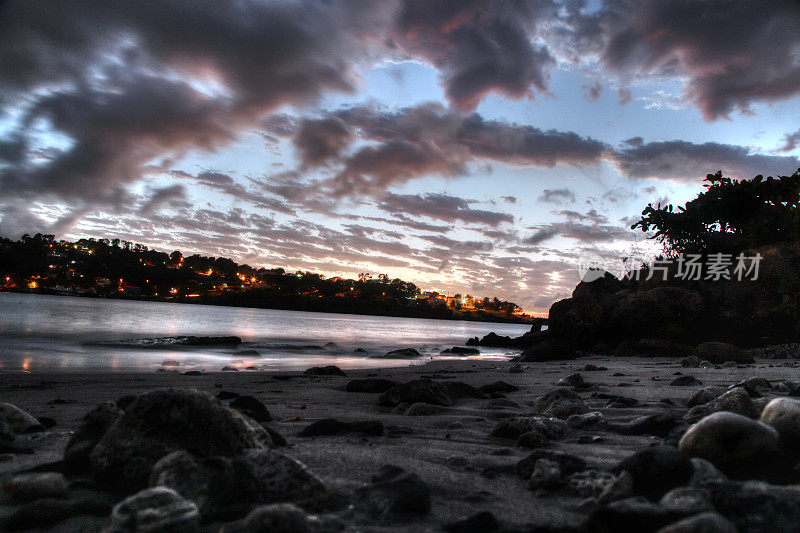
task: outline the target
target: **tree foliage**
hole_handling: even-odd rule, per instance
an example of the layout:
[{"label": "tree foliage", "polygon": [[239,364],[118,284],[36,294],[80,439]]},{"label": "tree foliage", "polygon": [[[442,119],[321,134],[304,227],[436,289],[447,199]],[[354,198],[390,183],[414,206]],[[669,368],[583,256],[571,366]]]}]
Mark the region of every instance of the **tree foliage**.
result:
[{"label": "tree foliage", "polygon": [[760,175],[748,180],[737,180],[722,176],[722,171],[708,175],[704,181],[705,190],[684,206],[674,209],[672,204],[665,206],[649,204],[642,212],[641,220],[632,225],[632,229],[641,228],[644,232],[654,231],[653,237],[663,244],[666,255],[672,256],[682,253],[734,253],[757,247],[785,243],[798,243],[800,239],[800,169],[790,176],[766,177]]}]

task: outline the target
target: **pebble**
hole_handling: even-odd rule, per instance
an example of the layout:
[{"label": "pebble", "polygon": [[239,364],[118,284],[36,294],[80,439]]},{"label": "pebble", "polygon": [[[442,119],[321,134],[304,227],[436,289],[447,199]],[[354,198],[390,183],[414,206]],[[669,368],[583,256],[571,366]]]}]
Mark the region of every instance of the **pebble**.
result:
[{"label": "pebble", "polygon": [[541,415],[563,419],[575,414],[581,414],[589,412],[588,408],[576,393],[567,389],[556,389],[545,394],[535,401],[533,406],[536,413]]},{"label": "pebble", "polygon": [[696,422],[713,413],[721,411],[735,413],[750,418],[757,418],[759,414],[750,398],[750,395],[742,387],[737,387],[726,392],[708,403],[692,407],[684,417],[685,421],[691,424]]},{"label": "pebble", "polygon": [[153,487],[139,492],[125,499],[115,506],[111,514],[109,522],[108,533],[164,533],[181,531],[190,532],[195,532],[199,531],[200,516],[197,507],[193,502],[186,500],[173,490],[165,487]]}]

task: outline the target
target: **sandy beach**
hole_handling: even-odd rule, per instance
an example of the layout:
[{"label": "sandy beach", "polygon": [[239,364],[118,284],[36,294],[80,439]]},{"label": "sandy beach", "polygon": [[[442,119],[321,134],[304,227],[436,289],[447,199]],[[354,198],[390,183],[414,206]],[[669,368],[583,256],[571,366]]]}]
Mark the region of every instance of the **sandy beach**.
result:
[{"label": "sandy beach", "polygon": [[[710,368],[683,368],[679,359],[591,356],[571,361],[521,364],[514,373],[510,362],[486,361],[437,361],[419,366],[348,371],[346,376],[314,376],[301,373],[217,372],[194,376],[171,372],[119,374],[4,374],[0,379],[1,398],[36,417],[53,419],[54,427],[18,437],[36,453],[4,455],[0,467],[0,484],[17,472],[61,459],[65,445],[85,414],[102,402],[160,389],[195,389],[215,396],[223,391],[255,397],[265,405],[273,420],[267,424],[289,441],[280,451],[308,466],[330,492],[352,496],[357,489],[366,485],[383,465],[395,465],[417,475],[430,490],[431,511],[397,523],[379,523],[345,506],[327,513],[348,531],[399,530],[438,531],[480,511],[490,511],[503,529],[514,531],[571,531],[585,522],[596,505],[587,499],[587,493],[567,484],[552,489],[529,487],[529,480],[519,475],[518,463],[534,451],[517,445],[516,439],[489,436],[499,421],[533,415],[532,408],[539,397],[553,390],[573,389],[591,412],[600,412],[608,423],[581,428],[563,425],[566,430],[537,448],[567,453],[586,461],[585,469],[608,472],[623,459],[640,450],[674,437],[619,430],[624,424],[642,416],[663,413],[675,416],[685,431],[686,401],[700,388],[712,386],[728,387],[751,377],[765,378],[772,386],[797,378],[797,369],[794,361],[758,360],[755,364]],[[450,407],[435,406],[414,410],[377,405],[380,394],[346,391],[351,379],[382,378],[399,382],[427,379],[437,383],[461,382],[478,388],[501,380],[519,389],[488,397],[455,399]],[[301,437],[298,433],[315,421],[332,418],[345,422],[380,421],[384,427],[381,437],[352,433],[342,435]],[[106,524],[105,516],[76,516],[61,522],[57,530],[100,531]],[[557,386],[558,380],[579,372],[586,384],[576,387]],[[93,488],[82,475],[71,480],[74,495]],[[752,401],[762,407],[768,398],[786,394],[775,387]],[[679,376],[692,376],[701,382],[688,386],[670,385]],[[5,500],[0,516],[7,519],[21,508]],[[219,522],[203,524],[203,530],[218,531]]]}]

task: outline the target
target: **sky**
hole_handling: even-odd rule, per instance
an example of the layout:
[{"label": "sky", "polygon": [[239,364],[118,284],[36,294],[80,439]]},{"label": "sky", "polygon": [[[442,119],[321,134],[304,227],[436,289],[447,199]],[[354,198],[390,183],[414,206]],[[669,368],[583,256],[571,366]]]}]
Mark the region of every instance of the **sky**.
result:
[{"label": "sky", "polygon": [[501,297],[537,314],[571,293],[578,280],[577,261],[590,252],[620,266],[624,257],[647,258],[658,252],[654,242],[631,227],[648,203],[681,205],[701,192],[704,175],[720,170],[731,178],[791,174],[800,167],[800,5],[795,1],[668,0],[652,1],[510,0],[140,1],[86,1],[8,0],[0,6],[0,235],[17,239],[24,233],[54,233],[59,238],[121,238],[163,250],[229,257],[256,267],[280,267],[354,277],[359,273],[388,274],[439,292]]}]

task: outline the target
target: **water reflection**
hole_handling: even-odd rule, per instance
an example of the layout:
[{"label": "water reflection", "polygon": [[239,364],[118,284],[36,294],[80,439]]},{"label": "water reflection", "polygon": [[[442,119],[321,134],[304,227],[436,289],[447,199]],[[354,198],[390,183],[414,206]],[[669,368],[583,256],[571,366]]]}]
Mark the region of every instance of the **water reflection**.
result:
[{"label": "water reflection", "polygon": [[[438,357],[443,348],[463,344],[468,337],[481,336],[493,331],[500,335],[519,336],[530,328],[526,325],[502,324],[314,313],[196,305],[0,293],[0,369],[31,372],[56,369],[63,371],[91,369],[95,371],[164,370],[177,371],[196,370],[217,371],[226,365],[244,370],[255,367],[259,370],[303,369],[316,365],[335,364],[344,368],[368,368],[419,363]],[[218,336],[237,335],[245,341],[238,347],[212,347],[189,350],[172,348],[152,349],[86,345],[92,343],[177,335]],[[414,347],[426,356],[418,361],[375,359],[368,358],[401,347]],[[480,358],[506,358],[506,350],[482,350]],[[354,352],[358,348],[366,350],[367,354]],[[162,366],[163,361],[178,363]]]}]

